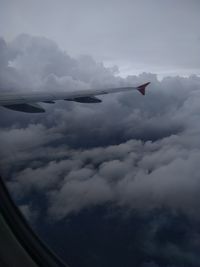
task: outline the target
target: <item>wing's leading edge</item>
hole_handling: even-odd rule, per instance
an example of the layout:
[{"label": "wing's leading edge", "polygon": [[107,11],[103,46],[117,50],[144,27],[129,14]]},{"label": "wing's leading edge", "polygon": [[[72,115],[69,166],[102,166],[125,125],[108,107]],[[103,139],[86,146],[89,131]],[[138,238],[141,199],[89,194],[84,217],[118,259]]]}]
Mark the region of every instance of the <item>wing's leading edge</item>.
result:
[{"label": "wing's leading edge", "polygon": [[143,95],[145,95],[145,91],[150,82],[146,83],[136,87],[124,87],[104,89],[96,89],[82,90],[67,92],[43,92],[37,91],[39,92],[20,93],[22,92],[16,93],[5,94],[0,94],[0,105],[13,110],[25,112],[30,113],[38,113],[45,112],[44,108],[38,105],[37,102],[51,103],[52,104],[57,100],[62,100],[73,101],[83,103],[96,103],[103,102],[94,96],[98,95],[102,95],[112,93],[124,92],[126,91],[137,90]]}]

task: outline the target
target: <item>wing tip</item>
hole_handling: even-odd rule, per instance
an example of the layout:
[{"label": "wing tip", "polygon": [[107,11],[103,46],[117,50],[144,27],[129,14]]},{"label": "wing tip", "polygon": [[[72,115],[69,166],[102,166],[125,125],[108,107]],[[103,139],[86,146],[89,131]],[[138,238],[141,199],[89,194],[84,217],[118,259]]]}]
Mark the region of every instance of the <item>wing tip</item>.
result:
[{"label": "wing tip", "polygon": [[137,90],[143,95],[145,95],[146,91],[145,93],[146,89],[146,88],[150,83],[151,82],[146,82],[148,83],[145,83],[137,87]]}]

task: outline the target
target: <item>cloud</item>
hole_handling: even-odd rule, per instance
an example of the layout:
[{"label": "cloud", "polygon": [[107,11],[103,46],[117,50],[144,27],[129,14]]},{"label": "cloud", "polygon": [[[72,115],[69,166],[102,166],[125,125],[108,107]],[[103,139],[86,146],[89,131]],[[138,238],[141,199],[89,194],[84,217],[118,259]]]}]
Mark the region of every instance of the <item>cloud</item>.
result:
[{"label": "cloud", "polygon": [[[58,148],[57,153],[61,153],[61,158],[57,162],[48,157],[46,152],[41,159],[43,165],[39,167],[36,162],[35,166],[27,168],[15,176],[15,180],[11,184],[18,184],[18,195],[22,196],[30,193],[30,190],[42,191],[46,195],[49,200],[49,212],[52,218],[60,218],[64,217],[71,212],[77,212],[84,208],[90,207],[104,203],[113,203],[118,206],[130,209],[145,210],[147,211],[164,207],[183,212],[190,215],[194,215],[198,214],[200,208],[198,198],[198,190],[200,182],[198,172],[194,172],[198,167],[200,152],[195,148],[188,150],[187,145],[180,141],[177,145],[174,145],[174,139],[179,137],[172,136],[160,141],[152,142],[148,141],[144,143],[132,140],[122,144],[103,148],[95,148],[88,150],[72,150],[68,149],[62,154]],[[53,153],[55,158],[59,157],[54,149]],[[16,193],[16,187],[14,187]]]},{"label": "cloud", "polygon": [[199,128],[200,100],[200,78],[195,75],[187,78],[179,77],[168,77],[159,82],[155,74],[145,73],[138,76],[129,76],[125,79],[118,77],[113,69],[105,68],[103,64],[95,62],[90,56],[83,56],[79,58],[72,58],[59,48],[54,42],[42,37],[34,37],[27,35],[21,35],[9,43],[1,41],[2,50],[0,52],[2,60],[1,69],[6,75],[1,82],[1,88],[10,90],[10,78],[15,72],[14,89],[33,90],[71,90],[140,84],[145,81],[151,81],[147,94],[144,98],[136,92],[112,95],[102,97],[104,103],[97,105],[90,105],[60,101],[53,106],[44,104],[47,112],[41,115],[34,115],[17,113],[1,109],[2,115],[0,136],[1,156],[1,171],[7,177],[10,190],[14,192],[16,197],[27,200],[27,196],[33,192],[44,195],[48,208],[48,215],[55,219],[61,219],[73,212],[77,213],[84,209],[107,203],[130,210],[150,210],[165,207],[196,216],[199,212],[198,190],[200,183],[198,172],[198,164],[200,156]]},{"label": "cloud", "polygon": [[[181,77],[167,77],[160,81],[154,73],[143,73],[137,76],[129,76],[123,79],[117,76],[117,69],[107,68],[89,56],[73,58],[60,49],[54,42],[45,38],[21,35],[11,42],[0,41],[0,91],[21,90],[71,90],[133,85],[151,80],[151,84],[147,89],[147,94],[144,98],[137,92],[124,93],[102,96],[103,103],[96,105],[91,105],[61,101],[53,105],[43,104],[47,112],[43,114],[25,114],[1,108],[0,135],[0,169],[13,197],[27,219],[39,229],[44,226],[45,230],[41,233],[52,235],[53,245],[62,242],[64,233],[70,238],[70,233],[77,235],[82,252],[85,258],[89,244],[85,236],[96,238],[98,248],[93,241],[90,253],[98,256],[96,261],[103,262],[98,243],[107,244],[109,257],[119,262],[115,249],[120,249],[119,255],[138,266],[138,261],[143,266],[166,266],[171,267],[187,265],[192,266],[199,266],[199,193],[200,181],[198,170],[200,155],[199,127],[200,115],[200,78],[194,75],[187,78]],[[69,241],[70,247],[65,250],[73,255],[74,243]],[[80,223],[85,234],[80,238]],[[93,224],[94,228],[89,227],[91,232],[87,232],[87,226]],[[118,247],[119,235],[123,247]],[[55,242],[52,232],[59,236]],[[102,225],[106,225],[101,233]]]},{"label": "cloud", "polygon": [[[1,1],[0,19],[0,25],[7,25],[0,28],[0,33],[10,39],[22,32],[27,32],[35,35],[46,36],[57,41],[60,46],[68,50],[70,54],[89,54],[101,61],[116,62],[129,66],[134,73],[140,70],[151,70],[155,69],[159,72],[173,72],[178,73],[181,71],[188,74],[192,72],[199,73],[199,64],[200,60],[199,55],[199,3],[197,0],[187,1],[168,1],[155,3],[147,0],[139,1],[138,0],[132,1],[126,0],[122,2],[113,0],[96,2],[88,0],[83,2],[62,1],[58,2],[54,0],[50,2],[46,0],[41,1],[37,0],[28,2],[23,0],[13,3],[5,1]],[[48,6],[48,12],[44,12],[47,6]],[[115,12],[113,12],[113,6],[115,6]],[[98,11],[102,9],[102,13]]]}]

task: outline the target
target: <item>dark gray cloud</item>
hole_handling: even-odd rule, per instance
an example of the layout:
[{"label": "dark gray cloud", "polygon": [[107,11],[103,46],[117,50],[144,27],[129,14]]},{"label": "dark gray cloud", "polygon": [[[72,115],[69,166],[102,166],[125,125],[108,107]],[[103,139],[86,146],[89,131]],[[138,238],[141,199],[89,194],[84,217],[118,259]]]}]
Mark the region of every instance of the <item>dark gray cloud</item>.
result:
[{"label": "dark gray cloud", "polygon": [[[158,81],[156,75],[144,73],[138,76],[130,76],[125,79],[115,76],[112,69],[108,69],[87,56],[76,59],[72,58],[59,49],[55,43],[45,38],[22,35],[9,44],[2,40],[3,48],[2,53],[6,55],[2,68],[8,73],[7,80],[14,71],[20,77],[24,76],[25,84],[30,84],[26,89],[23,85],[23,90],[37,89],[42,90],[71,90],[132,84],[138,84],[145,81],[151,81],[146,97],[142,97],[138,92],[105,96],[103,104],[97,105],[88,105],[73,103],[60,102],[53,106],[47,105],[47,113],[40,115],[23,114],[2,110],[4,116],[0,133],[1,147],[1,168],[3,173],[11,178],[9,184],[11,189],[16,196],[23,198],[33,191],[43,192],[47,199],[49,216],[55,219],[63,218],[72,212],[78,212],[84,208],[91,207],[105,203],[110,203],[130,209],[149,210],[162,207],[166,207],[194,215],[199,212],[198,190],[200,182],[198,172],[194,171],[198,166],[200,156],[199,147],[199,90],[200,80],[197,76],[168,78]],[[20,87],[21,79],[16,80],[16,88]],[[12,126],[8,126],[8,122],[12,122]],[[10,60],[10,54],[14,55]]]},{"label": "dark gray cloud", "polygon": [[[74,58],[68,55],[53,42],[46,38],[21,35],[10,42],[0,41],[0,91],[17,90],[71,90],[139,84],[148,81],[152,81],[144,98],[137,92],[109,95],[102,97],[103,101],[100,105],[91,105],[59,101],[54,105],[43,104],[48,112],[41,114],[25,114],[7,110],[1,107],[0,134],[0,169],[14,198],[26,217],[48,242],[53,248],[64,247],[61,256],[72,262],[72,266],[106,266],[105,257],[108,259],[107,266],[118,266],[125,261],[128,266],[168,267],[199,266],[199,215],[200,207],[199,191],[200,181],[198,171],[200,156],[199,125],[200,117],[200,78],[194,75],[187,78],[179,77],[167,77],[160,81],[155,74],[148,73],[122,78],[117,76],[117,68],[107,68],[89,56]],[[80,253],[79,261],[75,262],[77,247],[77,239]],[[99,244],[103,244],[102,250]]]},{"label": "dark gray cloud", "polygon": [[[107,205],[92,209],[88,209],[73,216],[69,216],[67,220],[61,220],[52,225],[47,223],[43,225],[40,220],[41,233],[43,231],[43,236],[55,249],[59,245],[65,252],[63,256],[73,266],[79,265],[82,266],[136,266],[140,267],[147,266],[170,267],[176,267],[189,266],[194,267],[199,266],[200,259],[199,256],[199,223],[192,220],[188,220],[186,216],[163,209],[150,212],[140,213],[134,212],[124,215],[124,210],[118,211]],[[78,257],[77,256],[77,248],[79,248]],[[62,242],[66,237],[67,241]]]}]

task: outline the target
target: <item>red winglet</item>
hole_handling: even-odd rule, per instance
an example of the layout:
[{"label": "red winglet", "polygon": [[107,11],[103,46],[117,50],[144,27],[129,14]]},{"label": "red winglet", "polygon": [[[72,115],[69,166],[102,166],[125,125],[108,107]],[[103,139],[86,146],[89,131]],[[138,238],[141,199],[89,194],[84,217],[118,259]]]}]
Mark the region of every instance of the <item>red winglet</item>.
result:
[{"label": "red winglet", "polygon": [[145,95],[145,91],[146,87],[147,86],[151,83],[149,82],[146,83],[141,85],[137,87],[137,90],[143,95]]}]

